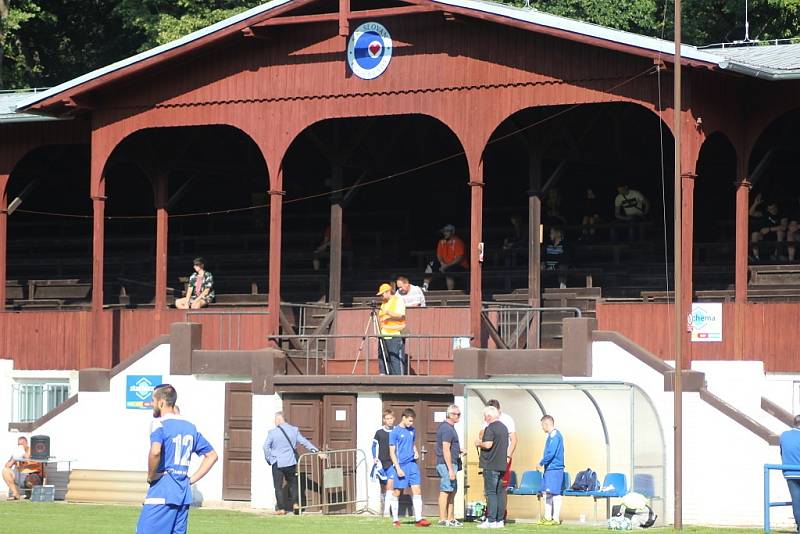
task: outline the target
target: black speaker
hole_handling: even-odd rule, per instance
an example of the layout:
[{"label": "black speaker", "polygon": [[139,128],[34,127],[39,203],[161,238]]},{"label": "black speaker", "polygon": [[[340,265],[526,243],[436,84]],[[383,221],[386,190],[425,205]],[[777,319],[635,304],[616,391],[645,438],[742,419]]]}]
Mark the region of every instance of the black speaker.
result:
[{"label": "black speaker", "polygon": [[50,436],[38,435],[30,437],[31,460],[48,460],[50,457]]}]

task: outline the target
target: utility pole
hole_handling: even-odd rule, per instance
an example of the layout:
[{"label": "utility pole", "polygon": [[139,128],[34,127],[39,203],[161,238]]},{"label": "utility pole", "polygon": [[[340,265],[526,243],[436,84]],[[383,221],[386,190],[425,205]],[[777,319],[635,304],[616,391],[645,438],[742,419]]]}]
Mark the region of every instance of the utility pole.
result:
[{"label": "utility pole", "polygon": [[682,332],[687,320],[683,313],[681,272],[682,268],[681,240],[682,232],[682,183],[681,160],[682,115],[681,68],[681,0],[675,0],[674,11],[674,43],[675,47],[674,62],[674,145],[675,149],[674,156],[674,272],[675,340],[674,409],[674,529],[682,529],[682,356],[681,352],[682,340]]}]

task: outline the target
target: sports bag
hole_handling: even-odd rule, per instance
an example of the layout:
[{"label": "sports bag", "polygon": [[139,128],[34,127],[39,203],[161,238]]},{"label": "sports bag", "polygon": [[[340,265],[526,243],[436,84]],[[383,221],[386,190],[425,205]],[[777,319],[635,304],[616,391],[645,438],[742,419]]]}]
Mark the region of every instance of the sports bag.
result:
[{"label": "sports bag", "polygon": [[585,492],[586,491],[594,491],[598,489],[597,474],[588,467],[586,470],[578,472],[570,489],[573,491]]}]

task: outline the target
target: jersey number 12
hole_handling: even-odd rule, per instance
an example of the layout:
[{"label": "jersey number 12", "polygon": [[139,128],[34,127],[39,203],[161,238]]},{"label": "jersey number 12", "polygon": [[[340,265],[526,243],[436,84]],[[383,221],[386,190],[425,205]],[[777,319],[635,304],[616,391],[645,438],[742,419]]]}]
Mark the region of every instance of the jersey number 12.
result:
[{"label": "jersey number 12", "polygon": [[179,434],[172,439],[175,448],[174,461],[174,465],[189,466],[193,445],[193,437],[191,434],[187,435],[181,435]]}]

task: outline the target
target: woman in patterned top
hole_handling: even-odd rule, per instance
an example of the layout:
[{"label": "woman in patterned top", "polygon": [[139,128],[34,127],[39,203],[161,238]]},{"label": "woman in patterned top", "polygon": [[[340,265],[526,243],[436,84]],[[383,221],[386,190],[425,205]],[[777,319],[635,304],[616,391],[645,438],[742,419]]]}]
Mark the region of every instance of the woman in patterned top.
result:
[{"label": "woman in patterned top", "polygon": [[214,300],[213,275],[204,269],[204,259],[200,257],[194,259],[193,264],[195,272],[190,276],[185,298],[176,299],[175,306],[180,309],[199,309],[205,307]]}]

